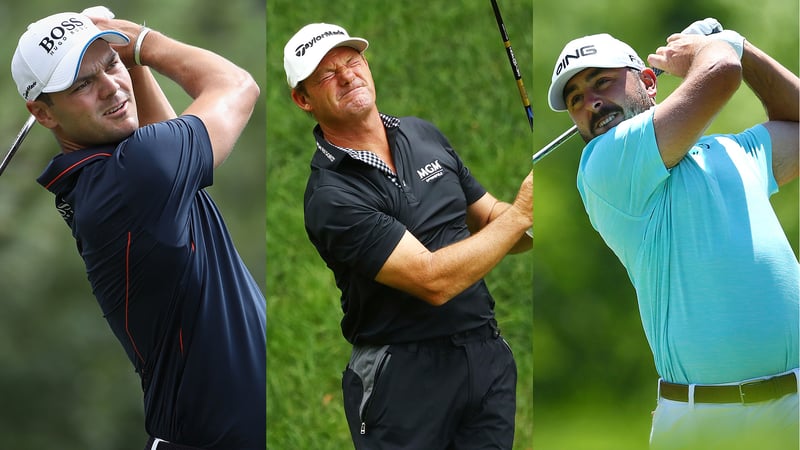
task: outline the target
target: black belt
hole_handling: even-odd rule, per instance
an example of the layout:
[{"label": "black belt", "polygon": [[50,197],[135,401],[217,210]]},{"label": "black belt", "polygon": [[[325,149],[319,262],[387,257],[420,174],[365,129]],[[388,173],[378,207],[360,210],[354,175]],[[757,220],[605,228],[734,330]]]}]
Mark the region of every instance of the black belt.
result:
[{"label": "black belt", "polygon": [[467,343],[499,338],[501,334],[495,319],[491,319],[486,323],[476,328],[445,336],[406,343],[394,344],[405,347],[411,351],[415,352],[421,347],[448,347],[459,346]]},{"label": "black belt", "polygon": [[201,448],[177,444],[164,441],[159,439],[158,442],[155,438],[151,437],[148,441],[144,449],[145,450],[203,450]]},{"label": "black belt", "polygon": [[451,342],[456,345],[471,342],[488,340],[489,339],[497,339],[500,335],[500,330],[495,320],[491,319],[490,321],[483,325],[474,329],[454,334],[448,337]]},{"label": "black belt", "polygon": [[[798,392],[797,380],[793,372],[783,375],[761,380],[746,382],[736,385],[695,385],[694,390],[694,403],[741,403],[745,404],[761,402],[780,398],[786,395]],[[689,385],[675,384],[660,380],[660,396],[665,399],[683,402],[689,402]]]}]

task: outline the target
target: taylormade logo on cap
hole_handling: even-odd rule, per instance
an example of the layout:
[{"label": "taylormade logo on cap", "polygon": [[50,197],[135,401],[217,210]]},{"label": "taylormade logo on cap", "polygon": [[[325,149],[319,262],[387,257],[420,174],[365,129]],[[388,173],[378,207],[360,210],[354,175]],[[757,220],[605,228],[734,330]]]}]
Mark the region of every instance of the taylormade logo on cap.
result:
[{"label": "taylormade logo on cap", "polygon": [[289,86],[294,88],[314,72],[321,61],[332,48],[345,46],[350,47],[362,53],[368,46],[368,42],[364,39],[350,36],[343,28],[337,25],[322,23],[315,23],[304,26],[290,39],[284,48],[284,66]]},{"label": "taylormade logo on cap", "polygon": [[59,92],[71,86],[78,74],[83,55],[90,44],[99,38],[115,44],[126,44],[130,41],[123,33],[116,31],[102,31],[97,28],[88,16],[76,13],[67,12],[49,16],[29,25],[26,31],[20,38],[12,60],[12,75],[17,85],[18,91],[25,100],[35,100],[42,92]]},{"label": "taylormade logo on cap", "polygon": [[607,34],[597,34],[576,39],[567,44],[556,61],[549,90],[548,100],[551,108],[555,111],[565,111],[567,108],[563,98],[563,90],[570,79],[579,72],[588,68],[617,68],[628,67],[643,71],[646,65],[631,47]]},{"label": "taylormade logo on cap", "polygon": [[317,36],[315,36],[308,42],[299,46],[295,49],[295,56],[301,57],[305,55],[307,49],[312,47],[317,42],[327,37],[336,36],[347,36],[347,33],[341,30],[336,29],[327,31]]}]

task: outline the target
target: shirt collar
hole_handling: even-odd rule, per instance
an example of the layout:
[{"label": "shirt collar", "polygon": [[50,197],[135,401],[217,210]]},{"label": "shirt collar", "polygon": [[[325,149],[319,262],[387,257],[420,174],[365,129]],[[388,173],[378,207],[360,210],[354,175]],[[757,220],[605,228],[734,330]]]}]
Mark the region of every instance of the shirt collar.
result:
[{"label": "shirt collar", "polygon": [[115,148],[111,146],[106,146],[102,147],[94,147],[56,155],[38,178],[37,182],[52,192],[58,194],[72,184],[69,181],[84,167],[90,163],[104,159],[111,156]]},{"label": "shirt collar", "polygon": [[[319,125],[316,125],[313,131],[315,137],[317,149],[312,160],[312,165],[328,168],[335,168],[345,157],[351,157],[346,150],[360,150],[358,149],[345,149],[335,145],[326,140]],[[390,133],[399,128],[400,123],[400,119],[391,115],[380,113],[380,117],[387,132]]]}]

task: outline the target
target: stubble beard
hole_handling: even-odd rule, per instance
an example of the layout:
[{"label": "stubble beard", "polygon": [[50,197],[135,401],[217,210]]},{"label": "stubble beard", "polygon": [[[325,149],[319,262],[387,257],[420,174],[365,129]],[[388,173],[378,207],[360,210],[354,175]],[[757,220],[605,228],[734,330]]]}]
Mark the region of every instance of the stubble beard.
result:
[{"label": "stubble beard", "polygon": [[[633,96],[626,98],[625,102],[619,106],[615,105],[604,108],[594,116],[598,117],[602,117],[614,112],[621,112],[625,120],[632,118],[650,109],[655,103],[649,96],[644,86],[638,85],[636,91]],[[608,130],[599,134],[595,134],[590,131],[588,135],[583,132],[579,132],[586,143],[590,142],[595,137],[605,134]],[[595,120],[590,121],[592,125],[591,130],[594,129]]]}]

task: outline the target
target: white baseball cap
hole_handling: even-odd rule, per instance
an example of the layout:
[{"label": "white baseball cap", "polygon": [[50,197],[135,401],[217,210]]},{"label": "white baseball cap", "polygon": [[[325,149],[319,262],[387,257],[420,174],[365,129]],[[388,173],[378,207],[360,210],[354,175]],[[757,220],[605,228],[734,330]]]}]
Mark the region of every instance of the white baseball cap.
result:
[{"label": "white baseball cap", "polygon": [[83,56],[90,44],[99,38],[113,44],[126,44],[130,41],[122,32],[110,30],[102,31],[96,27],[88,16],[78,13],[66,12],[49,16],[29,25],[27,29],[20,38],[11,62],[12,76],[17,85],[18,91],[25,100],[35,100],[41,93],[60,92],[72,85],[77,77]]},{"label": "white baseball cap", "polygon": [[356,37],[351,37],[345,29],[339,26],[325,23],[315,23],[303,26],[288,42],[284,48],[284,65],[288,84],[292,88],[312,74],[326,54],[333,48],[347,46],[363,52],[369,45],[367,40]]},{"label": "white baseball cap", "polygon": [[553,72],[548,97],[550,107],[555,111],[567,111],[563,96],[564,87],[575,74],[587,68],[617,68],[628,67],[643,71],[646,67],[643,61],[629,45],[608,34],[605,33],[587,36],[572,40],[565,46],[557,60]]}]

